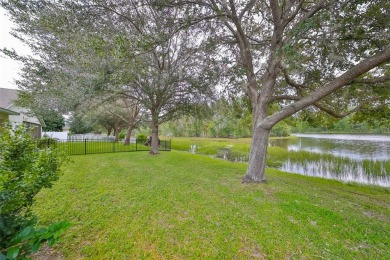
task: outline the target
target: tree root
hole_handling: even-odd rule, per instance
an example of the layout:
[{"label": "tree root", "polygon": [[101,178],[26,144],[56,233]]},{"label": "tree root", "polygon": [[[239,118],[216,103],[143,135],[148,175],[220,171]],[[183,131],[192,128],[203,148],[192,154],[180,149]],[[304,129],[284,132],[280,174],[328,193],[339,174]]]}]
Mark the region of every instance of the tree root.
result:
[{"label": "tree root", "polygon": [[243,175],[245,176],[243,177],[241,182],[244,184],[255,183],[267,183],[267,180],[265,179],[260,180],[254,179],[251,177],[247,175]]}]

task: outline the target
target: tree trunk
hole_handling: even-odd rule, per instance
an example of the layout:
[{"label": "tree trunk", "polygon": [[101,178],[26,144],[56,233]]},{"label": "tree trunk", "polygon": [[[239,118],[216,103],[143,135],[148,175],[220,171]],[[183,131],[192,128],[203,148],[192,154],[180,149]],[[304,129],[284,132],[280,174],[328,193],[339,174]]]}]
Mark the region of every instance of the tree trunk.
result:
[{"label": "tree trunk", "polygon": [[268,146],[268,141],[270,130],[258,127],[254,129],[249,157],[247,172],[245,176],[243,177],[242,181],[243,183],[264,182],[266,181],[265,177],[266,157],[267,150]]},{"label": "tree trunk", "polygon": [[129,125],[129,127],[128,127],[125,139],[124,145],[130,145],[130,140],[133,127],[133,125]]},{"label": "tree trunk", "polygon": [[152,139],[150,151],[149,153],[152,154],[158,154],[159,152],[159,146],[158,129],[158,124],[154,123],[152,123]]},{"label": "tree trunk", "polygon": [[107,136],[110,136],[112,131],[112,128],[108,128],[107,131]]},{"label": "tree trunk", "polygon": [[119,128],[114,128],[114,130],[115,142],[118,142],[119,138],[119,136],[121,129]]}]

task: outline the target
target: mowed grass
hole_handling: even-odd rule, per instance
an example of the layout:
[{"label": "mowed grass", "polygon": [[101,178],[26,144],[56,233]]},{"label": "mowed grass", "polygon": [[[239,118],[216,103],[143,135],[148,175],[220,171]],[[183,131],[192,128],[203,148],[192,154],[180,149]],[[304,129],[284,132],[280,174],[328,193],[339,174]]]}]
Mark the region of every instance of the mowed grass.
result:
[{"label": "mowed grass", "polygon": [[268,184],[240,184],[247,165],[172,150],[152,157],[146,152],[90,155],[72,157],[73,161],[64,167],[64,174],[51,189],[46,189],[39,193],[34,204],[34,210],[42,225],[47,225],[55,221],[68,220],[74,224],[54,249],[64,254],[67,259],[235,259],[261,258],[274,259],[390,259],[390,189],[349,184],[285,173],[271,169],[267,170]]},{"label": "mowed grass", "polygon": [[210,155],[215,155],[218,153],[218,149],[222,148],[231,147],[233,152],[239,152],[245,154],[249,153],[250,148],[251,138],[240,138],[236,139],[220,138],[212,138],[190,137],[173,137],[172,140],[172,149],[183,151],[189,151],[191,145],[196,145],[196,153]]}]

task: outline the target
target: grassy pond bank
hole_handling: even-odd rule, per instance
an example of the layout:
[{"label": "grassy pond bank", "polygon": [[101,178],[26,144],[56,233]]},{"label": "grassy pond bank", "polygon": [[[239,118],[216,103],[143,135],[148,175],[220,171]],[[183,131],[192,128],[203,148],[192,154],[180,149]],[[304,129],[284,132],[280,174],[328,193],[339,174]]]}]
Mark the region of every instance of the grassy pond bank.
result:
[{"label": "grassy pond bank", "polygon": [[[337,156],[327,153],[316,153],[308,151],[290,151],[284,148],[276,146],[269,146],[267,156],[267,166],[289,172],[298,173],[304,175],[338,180],[346,182],[355,182],[364,184],[375,185],[386,187],[390,187],[390,160],[356,160],[346,157]],[[225,139],[195,138],[174,138],[172,142],[172,149],[213,156],[219,158],[235,162],[247,162],[250,146],[250,139]],[[295,137],[288,137],[287,139],[292,139]]]}]

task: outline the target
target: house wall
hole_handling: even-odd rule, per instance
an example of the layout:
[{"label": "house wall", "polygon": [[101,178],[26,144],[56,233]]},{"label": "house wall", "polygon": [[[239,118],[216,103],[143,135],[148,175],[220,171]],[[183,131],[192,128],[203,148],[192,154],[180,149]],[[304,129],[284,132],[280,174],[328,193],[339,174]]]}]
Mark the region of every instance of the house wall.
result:
[{"label": "house wall", "polygon": [[20,115],[10,115],[9,117],[9,121],[18,125],[22,124],[23,122],[27,122],[40,125],[40,123],[37,117],[33,117],[28,115],[26,110],[15,106],[11,106],[11,107],[7,109],[20,113]]},{"label": "house wall", "polygon": [[42,137],[42,133],[41,129],[42,130],[40,125],[28,122],[24,121],[26,122],[23,122],[26,126],[30,133],[33,138],[40,138]]},{"label": "house wall", "polygon": [[39,121],[37,117],[27,115],[27,110],[13,105],[7,109],[20,113],[19,115],[9,115],[9,120],[14,127],[18,126],[24,123],[25,124],[31,128],[32,134],[34,138],[41,138],[42,128]]},{"label": "house wall", "polygon": [[7,121],[8,121],[8,114],[2,113],[0,111],[0,127],[2,127],[3,123]]}]

